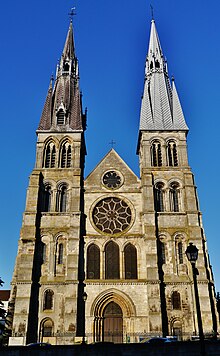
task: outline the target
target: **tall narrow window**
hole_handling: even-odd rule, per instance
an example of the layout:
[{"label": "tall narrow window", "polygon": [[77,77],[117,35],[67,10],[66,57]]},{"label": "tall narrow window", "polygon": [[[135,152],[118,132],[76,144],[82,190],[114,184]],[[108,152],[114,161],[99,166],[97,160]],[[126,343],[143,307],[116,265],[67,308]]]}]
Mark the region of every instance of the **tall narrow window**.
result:
[{"label": "tall narrow window", "polygon": [[58,246],[58,264],[63,264],[63,252],[64,248],[63,250],[63,245],[61,242]]},{"label": "tall narrow window", "polygon": [[46,185],[44,193],[44,207],[43,211],[48,212],[51,210],[51,187],[50,185]]},{"label": "tall narrow window", "polygon": [[162,161],[161,146],[160,142],[156,141],[155,140],[152,144],[151,149],[151,154],[152,166],[162,166]]},{"label": "tall narrow window", "polygon": [[181,306],[180,293],[176,291],[175,290],[172,294],[171,299],[171,301],[173,309],[180,310],[181,308]]},{"label": "tall narrow window", "polygon": [[118,279],[120,278],[119,269],[119,248],[117,244],[112,241],[111,241],[106,245],[105,250],[105,278],[108,279]]},{"label": "tall narrow window", "polygon": [[178,256],[179,264],[183,264],[183,249],[182,242],[178,242],[177,249],[178,247]]},{"label": "tall narrow window", "polygon": [[67,151],[67,165],[66,163],[67,168],[71,167],[71,147],[69,144]]},{"label": "tall narrow window", "polygon": [[66,145],[64,144],[62,148],[61,157],[61,168],[65,168],[66,164],[67,153],[66,150]]},{"label": "tall narrow window", "polygon": [[161,263],[161,264],[165,264],[166,262],[166,256],[165,243],[161,241],[159,241],[159,259]]},{"label": "tall narrow window", "polygon": [[177,183],[172,183],[170,189],[170,210],[176,212],[180,211],[179,210],[179,184]]},{"label": "tall narrow window", "polygon": [[168,166],[178,166],[178,162],[177,151],[176,143],[172,140],[168,142],[167,151],[168,162]]},{"label": "tall narrow window", "polygon": [[159,212],[163,212],[164,210],[163,193],[164,184],[160,182],[158,183],[157,183],[154,190],[155,198],[155,210]]},{"label": "tall narrow window", "polygon": [[65,123],[65,114],[63,109],[59,109],[58,113],[57,114],[57,125],[64,125]]},{"label": "tall narrow window", "polygon": [[43,265],[46,261],[46,251],[47,253],[46,248],[46,244],[42,242],[41,249],[42,261]]},{"label": "tall narrow window", "polygon": [[61,188],[60,201],[60,212],[66,212],[67,196],[67,190],[66,186],[64,186]]},{"label": "tall narrow window", "polygon": [[55,146],[53,146],[51,156],[51,168],[54,168],[55,167],[56,153]]},{"label": "tall narrow window", "polygon": [[53,142],[49,142],[51,143],[48,143],[45,149],[44,158],[44,160],[43,167],[48,168],[53,168],[55,167],[56,155],[56,150],[55,146]]},{"label": "tall narrow window", "polygon": [[99,247],[94,244],[92,244],[88,247],[87,252],[87,278],[90,279],[100,279],[100,251]]},{"label": "tall narrow window", "polygon": [[124,250],[125,266],[125,279],[137,279],[137,253],[136,249],[133,245],[129,243],[125,248]]},{"label": "tall narrow window", "polygon": [[48,289],[48,290],[45,291],[44,296],[44,303],[43,308],[44,310],[48,310],[53,308],[53,298],[54,294],[53,291]]},{"label": "tall narrow window", "polygon": [[63,144],[61,149],[61,153],[60,164],[61,168],[67,168],[71,167],[71,145],[67,142]]},{"label": "tall narrow window", "polygon": [[57,194],[56,207],[56,211],[61,212],[66,212],[67,208],[67,186],[65,185],[63,185],[58,189]]}]

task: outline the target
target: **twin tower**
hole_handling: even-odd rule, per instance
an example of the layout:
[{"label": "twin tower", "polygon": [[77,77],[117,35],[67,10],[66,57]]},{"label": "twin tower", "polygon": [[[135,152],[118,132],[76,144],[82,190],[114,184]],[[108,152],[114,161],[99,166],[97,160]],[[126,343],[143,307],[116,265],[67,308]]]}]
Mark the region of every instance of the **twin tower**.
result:
[{"label": "twin tower", "polygon": [[86,115],[83,111],[79,86],[78,63],[75,53],[72,23],[71,22],[54,84],[50,84],[37,132],[36,163],[30,178],[12,284],[10,307],[12,315],[12,332],[9,342],[11,346],[40,341],[56,344],[72,344],[85,335],[88,342],[106,341],[134,343],[151,336],[172,335],[184,340],[198,334],[196,309],[191,266],[184,252],[191,241],[199,250],[198,265],[198,287],[204,333],[210,335],[217,330],[214,283],[210,264],[194,178],[188,163],[186,138],[188,131],[174,82],[170,82],[166,63],[154,22],[152,19],[148,52],[146,62],[144,88],[141,108],[138,145],[137,149],[140,165],[140,178],[136,176],[113,148],[87,177],[83,178],[86,149],[84,134],[86,127]]}]

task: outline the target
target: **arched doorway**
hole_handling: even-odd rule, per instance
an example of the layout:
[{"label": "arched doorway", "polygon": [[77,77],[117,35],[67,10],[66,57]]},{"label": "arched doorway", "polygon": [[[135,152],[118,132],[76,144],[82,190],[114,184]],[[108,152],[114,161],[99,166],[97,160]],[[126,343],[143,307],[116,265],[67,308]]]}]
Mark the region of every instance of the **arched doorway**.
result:
[{"label": "arched doorway", "polygon": [[182,338],[182,324],[180,320],[175,320],[172,324],[172,335],[177,337],[178,340],[181,340]]},{"label": "arched doorway", "polygon": [[123,315],[121,307],[119,305],[112,301],[105,307],[103,315],[104,319],[104,323],[103,327],[104,331],[104,341],[107,341],[117,343],[122,343],[123,341]]}]

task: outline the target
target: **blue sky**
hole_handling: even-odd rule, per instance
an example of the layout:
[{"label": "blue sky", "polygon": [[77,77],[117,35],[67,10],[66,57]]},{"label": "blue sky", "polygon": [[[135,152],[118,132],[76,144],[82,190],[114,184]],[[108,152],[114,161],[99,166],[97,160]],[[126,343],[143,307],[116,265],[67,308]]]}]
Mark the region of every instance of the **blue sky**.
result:
[{"label": "blue sky", "polygon": [[110,149],[110,140],[116,141],[115,149],[135,172],[139,176],[138,159],[136,153],[141,95],[144,81],[144,67],[148,44],[151,15],[150,10],[150,2],[154,7],[154,12],[157,28],[164,53],[168,61],[169,74],[174,76],[187,123],[190,129],[188,139],[189,161],[195,176],[207,239],[210,257],[216,281],[216,290],[220,292],[220,265],[219,260],[220,246],[218,226],[220,193],[218,188],[219,166],[220,92],[219,88],[220,78],[220,24],[219,20],[220,6],[219,0],[186,0],[182,1],[172,0],[46,0],[31,1],[25,0],[10,0],[1,4],[0,23],[0,35],[1,53],[0,62],[1,84],[0,90],[1,122],[1,173],[0,177],[1,193],[0,275],[5,282],[5,288],[9,288],[13,270],[24,208],[29,176],[34,166],[35,156],[36,131],[43,106],[51,74],[55,72],[56,64],[61,54],[69,24],[68,12],[73,5],[77,7],[74,22],[76,50],[80,67],[80,78],[84,107],[88,106],[88,112],[86,174],[88,174]]}]

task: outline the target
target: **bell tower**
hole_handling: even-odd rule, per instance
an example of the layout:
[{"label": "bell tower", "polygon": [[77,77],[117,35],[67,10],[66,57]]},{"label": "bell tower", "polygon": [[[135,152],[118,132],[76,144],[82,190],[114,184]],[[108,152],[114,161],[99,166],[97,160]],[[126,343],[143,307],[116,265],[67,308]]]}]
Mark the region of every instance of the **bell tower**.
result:
[{"label": "bell tower", "polygon": [[206,242],[198,200],[197,192],[192,171],[188,163],[187,146],[186,140],[188,131],[174,81],[170,82],[167,65],[160,43],[154,20],[152,19],[149,46],[145,70],[145,81],[141,107],[138,147],[137,153],[139,154],[143,209],[142,221],[143,229],[151,251],[156,251],[155,258],[151,254],[151,274],[158,277],[161,310],[162,330],[164,335],[172,335],[181,334],[184,338],[184,333],[192,333],[196,328],[194,312],[194,297],[191,290],[192,270],[185,256],[186,248],[190,241],[199,248],[199,256],[197,264],[199,272],[198,283],[204,332],[209,333],[217,328],[214,301],[214,288],[213,279],[208,257]]},{"label": "bell tower", "polygon": [[55,82],[51,81],[37,132],[36,165],[30,177],[16,263],[12,283],[12,301],[15,305],[13,319],[13,331],[9,344],[23,344],[40,341],[48,341],[54,344],[73,343],[76,334],[77,320],[78,281],[81,277],[78,269],[80,264],[80,243],[84,229],[83,198],[84,161],[86,152],[84,137],[84,133],[86,125],[86,116],[82,110],[81,95],[79,87],[79,76],[78,61],[75,53],[72,21],[69,28],[61,59],[57,68]]}]

